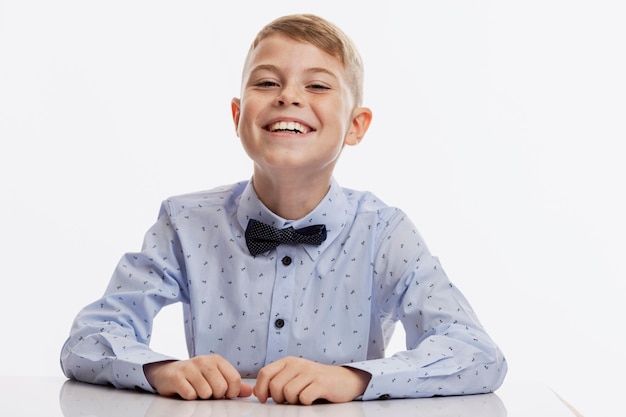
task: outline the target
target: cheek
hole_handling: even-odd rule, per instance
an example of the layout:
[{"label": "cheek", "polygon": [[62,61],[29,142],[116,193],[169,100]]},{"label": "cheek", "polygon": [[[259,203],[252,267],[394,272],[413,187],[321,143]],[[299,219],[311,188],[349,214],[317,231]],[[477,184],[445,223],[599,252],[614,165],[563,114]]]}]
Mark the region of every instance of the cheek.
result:
[{"label": "cheek", "polygon": [[239,118],[237,128],[237,134],[240,135],[250,130],[250,128],[252,121],[250,118],[251,114],[250,112],[251,108],[247,105],[240,108]]},{"label": "cheek", "polygon": [[341,100],[341,102],[337,104],[337,108],[341,110],[337,112],[337,118],[339,119],[337,122],[339,126],[341,126],[342,131],[345,135],[350,131],[352,123],[352,112],[353,108],[350,104],[350,100]]},{"label": "cheek", "polygon": [[254,124],[259,117],[263,108],[262,103],[256,100],[252,99],[248,99],[240,108],[240,118],[239,125],[249,126]]}]

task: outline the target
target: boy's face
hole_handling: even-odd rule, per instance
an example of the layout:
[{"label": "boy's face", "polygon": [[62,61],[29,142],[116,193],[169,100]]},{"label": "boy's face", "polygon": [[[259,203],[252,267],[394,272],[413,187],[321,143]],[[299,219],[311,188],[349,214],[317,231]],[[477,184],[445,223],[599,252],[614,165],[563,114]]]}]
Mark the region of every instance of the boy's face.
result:
[{"label": "boy's face", "polygon": [[285,169],[310,174],[321,171],[327,173],[332,171],[344,144],[355,145],[360,141],[369,125],[371,114],[367,108],[356,108],[341,61],[310,44],[299,42],[283,36],[273,35],[261,41],[248,57],[244,67],[241,99],[233,99],[232,106],[233,117],[237,132],[247,153],[255,161],[255,174],[259,169],[277,172]]}]

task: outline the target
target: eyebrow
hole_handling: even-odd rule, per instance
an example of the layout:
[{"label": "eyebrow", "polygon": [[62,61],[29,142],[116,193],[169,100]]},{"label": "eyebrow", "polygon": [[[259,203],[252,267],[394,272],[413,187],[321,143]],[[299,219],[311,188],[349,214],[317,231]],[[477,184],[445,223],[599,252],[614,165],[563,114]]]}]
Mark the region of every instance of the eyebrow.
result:
[{"label": "eyebrow", "polygon": [[[261,64],[251,69],[250,74],[256,73],[255,72],[264,70],[272,72],[280,72],[280,70],[277,66],[270,64]],[[325,68],[321,67],[310,67],[312,68],[307,68],[305,72],[310,73],[323,73],[328,75],[334,78],[338,78],[335,73]]]}]

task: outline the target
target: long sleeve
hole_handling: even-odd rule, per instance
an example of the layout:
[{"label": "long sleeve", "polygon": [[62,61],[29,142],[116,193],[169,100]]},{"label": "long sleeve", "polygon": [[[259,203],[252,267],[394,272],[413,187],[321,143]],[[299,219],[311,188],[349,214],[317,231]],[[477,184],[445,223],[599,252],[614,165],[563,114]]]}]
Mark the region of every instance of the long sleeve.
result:
[{"label": "long sleeve", "polygon": [[412,397],[425,397],[437,395],[458,395],[491,392],[501,385],[507,370],[507,365],[501,351],[486,332],[463,295],[448,279],[437,258],[432,256],[414,226],[400,211],[388,223],[381,236],[381,246],[376,258],[376,273],[375,290],[378,315],[382,328],[389,328],[398,320],[403,324],[406,334],[407,350],[386,358],[369,360],[349,365],[369,372],[373,376],[362,399]]},{"label": "long sleeve", "polygon": [[[176,302],[182,303],[186,340],[190,356],[217,354],[229,361],[244,378],[254,378],[266,364],[286,356],[302,357],[322,363],[355,367],[373,374],[363,399],[469,394],[496,390],[506,373],[506,363],[500,351],[482,327],[465,298],[450,281],[406,215],[399,209],[386,206],[374,195],[341,188],[334,182],[325,199],[307,216],[296,221],[279,218],[262,204],[250,183],[244,182],[208,191],[174,197],[164,202],[156,224],[147,232],[141,252],[125,255],[117,266],[103,297],[85,308],[77,315],[61,354],[61,364],[66,376],[83,381],[151,391],[141,365],[172,358],[152,351],[149,347],[153,319],[163,306]],[[320,245],[281,245],[265,254],[250,256],[243,232],[250,217],[281,228],[326,224],[328,238]],[[385,359],[385,349],[395,323],[401,322],[407,334],[407,350]]]},{"label": "long sleeve", "polygon": [[153,318],[163,306],[178,301],[182,301],[186,296],[180,284],[181,277],[180,246],[165,210],[161,210],[158,220],[146,235],[141,253],[127,253],[120,261],[103,296],[80,311],[73,323],[70,334],[61,351],[61,366],[66,376],[86,382],[101,384],[111,384],[120,388],[138,388],[149,391],[154,391],[144,376],[142,364],[171,359],[167,356],[152,351],[149,347]]}]

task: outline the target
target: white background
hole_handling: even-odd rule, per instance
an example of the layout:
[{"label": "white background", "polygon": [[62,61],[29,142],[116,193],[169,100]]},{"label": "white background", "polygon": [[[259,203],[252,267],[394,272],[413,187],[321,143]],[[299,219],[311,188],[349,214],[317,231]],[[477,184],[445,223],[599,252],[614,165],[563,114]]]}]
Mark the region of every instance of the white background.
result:
[{"label": "white background", "polygon": [[[385,201],[407,211],[454,282],[470,300],[488,330],[504,350],[510,365],[508,381],[534,381],[550,385],[588,417],[614,414],[624,383],[625,266],[626,204],[624,200],[626,116],[625,10],[620,1],[433,1],[429,2],[251,1],[8,1],[0,1],[0,199],[1,333],[2,375],[59,375],[58,354],[76,312],[101,294],[120,255],[140,248],[143,234],[155,219],[161,200],[171,195],[208,188],[248,178],[252,168],[234,133],[228,102],[239,93],[241,67],[248,45],[261,26],[279,15],[295,12],[315,12],[338,24],[357,42],[366,65],[366,103],[374,112],[373,125],[361,146],[346,149],[335,174],[341,185],[374,191]],[[166,308],[156,323],[153,348],[172,354],[185,354],[179,306]],[[388,353],[403,347],[399,336]]]}]

